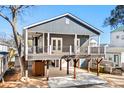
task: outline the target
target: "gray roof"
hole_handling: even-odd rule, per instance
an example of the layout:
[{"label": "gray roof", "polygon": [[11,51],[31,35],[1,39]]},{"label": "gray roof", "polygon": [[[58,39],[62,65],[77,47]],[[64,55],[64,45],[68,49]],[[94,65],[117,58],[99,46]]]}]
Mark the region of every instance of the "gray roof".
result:
[{"label": "gray roof", "polygon": [[111,31],[111,33],[114,32],[124,31],[124,26],[121,26],[115,29],[116,30]]}]

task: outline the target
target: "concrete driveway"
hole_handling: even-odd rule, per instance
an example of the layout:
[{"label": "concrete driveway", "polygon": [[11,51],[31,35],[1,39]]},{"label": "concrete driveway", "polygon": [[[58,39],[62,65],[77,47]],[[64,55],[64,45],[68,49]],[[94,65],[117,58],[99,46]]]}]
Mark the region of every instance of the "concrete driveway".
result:
[{"label": "concrete driveway", "polygon": [[73,67],[70,67],[70,73],[68,76],[66,73],[66,68],[63,68],[60,72],[59,68],[50,67],[49,73],[49,77],[48,86],[52,88],[65,88],[69,87],[67,88],[76,87],[81,87],[79,88],[84,87],[112,87],[110,86],[109,86],[107,81],[100,78],[95,75],[96,74],[87,73],[87,71],[80,69],[77,68],[77,75],[76,79],[73,79],[73,69],[74,71]]}]

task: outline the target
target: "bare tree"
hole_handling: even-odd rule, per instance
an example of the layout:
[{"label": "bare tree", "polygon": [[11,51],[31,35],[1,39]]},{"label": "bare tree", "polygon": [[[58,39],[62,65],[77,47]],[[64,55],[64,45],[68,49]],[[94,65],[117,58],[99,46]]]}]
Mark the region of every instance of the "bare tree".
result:
[{"label": "bare tree", "polygon": [[24,69],[21,59],[21,40],[22,39],[18,38],[18,30],[17,25],[18,19],[21,14],[24,14],[22,13],[26,10],[25,9],[30,7],[31,6],[21,5],[10,5],[6,6],[0,6],[0,16],[6,20],[10,25],[12,28],[14,38],[16,46],[18,53],[20,66],[21,72],[21,76],[25,75],[24,74],[24,70],[23,67]]}]

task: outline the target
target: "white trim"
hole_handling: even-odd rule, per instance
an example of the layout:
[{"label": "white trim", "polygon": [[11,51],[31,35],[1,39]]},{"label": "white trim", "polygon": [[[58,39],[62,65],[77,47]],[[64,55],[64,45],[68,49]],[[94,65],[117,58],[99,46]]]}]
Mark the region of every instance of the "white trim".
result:
[{"label": "white trim", "polygon": [[50,44],[49,46],[49,53],[51,56],[52,52],[52,48]]},{"label": "white trim", "polygon": [[98,54],[100,54],[100,49],[101,51],[100,44],[100,35],[98,35]]},{"label": "white trim", "polygon": [[[78,43],[77,44],[77,53],[80,53],[80,38],[77,38]],[[78,45],[79,42],[79,47]]]},{"label": "white trim", "polygon": [[43,47],[42,45],[43,49],[43,54],[44,52],[44,40],[45,36],[43,32]]},{"label": "white trim", "polygon": [[70,45],[70,52],[69,50],[71,56],[72,54],[72,45]]},{"label": "white trim", "polygon": [[75,34],[74,43],[75,53],[77,53],[77,34]]},{"label": "white trim", "polygon": [[33,26],[35,26],[49,21],[62,17],[67,16],[67,15],[72,17],[73,18],[86,25],[100,33],[103,32],[98,29],[85,22],[78,18],[69,13],[65,13],[65,14],[59,16],[46,20],[39,22],[33,24],[28,26],[24,27],[24,29],[27,29]]},{"label": "white trim", "polygon": [[35,36],[33,39],[33,53],[36,54],[36,50],[35,41]]},{"label": "white trim", "polygon": [[90,54],[91,50],[90,52],[90,48],[92,47],[88,46],[88,54]]},{"label": "white trim", "polygon": [[49,49],[50,43],[50,33],[47,33],[47,52],[49,55],[49,51],[50,47]]}]

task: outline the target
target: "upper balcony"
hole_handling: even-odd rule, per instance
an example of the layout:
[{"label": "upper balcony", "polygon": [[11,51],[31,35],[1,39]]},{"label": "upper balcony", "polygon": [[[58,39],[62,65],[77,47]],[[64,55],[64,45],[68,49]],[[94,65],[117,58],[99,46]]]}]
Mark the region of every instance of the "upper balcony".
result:
[{"label": "upper balcony", "polygon": [[106,54],[105,53],[105,47],[101,47],[98,45],[94,46],[90,46],[89,41],[90,43],[90,36],[86,35],[69,34],[63,34],[47,33],[33,33],[29,32],[28,34],[27,45],[26,45],[27,47],[25,48],[27,60],[46,60],[61,59],[62,56],[67,55],[99,55],[97,54],[102,55]]},{"label": "upper balcony", "polygon": [[[61,59],[62,56],[67,55],[105,55],[106,51],[105,53],[106,47],[97,47],[99,46],[93,47],[89,47],[91,46],[85,47],[77,47],[77,49],[75,52],[74,46],[63,46],[61,50],[61,48],[58,48],[58,50],[55,50],[56,46],[51,46],[51,44],[48,48],[46,45],[43,49],[43,47],[29,47],[28,50],[28,59],[31,60],[43,60],[43,59],[45,60],[52,59],[50,60],[55,59]],[[44,48],[44,52],[43,50]]]}]

